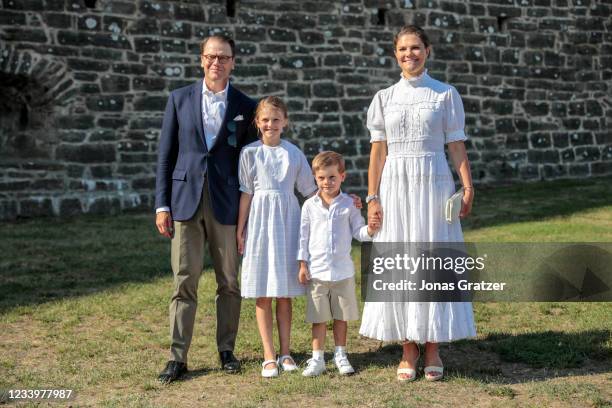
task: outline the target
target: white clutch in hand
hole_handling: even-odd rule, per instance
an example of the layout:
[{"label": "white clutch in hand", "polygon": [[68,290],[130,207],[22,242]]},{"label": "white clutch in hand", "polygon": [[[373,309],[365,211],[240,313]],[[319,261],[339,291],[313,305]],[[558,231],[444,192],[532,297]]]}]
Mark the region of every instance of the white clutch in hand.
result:
[{"label": "white clutch in hand", "polygon": [[445,212],[445,216],[446,222],[450,224],[458,220],[462,205],[462,199],[464,194],[464,190],[465,189],[461,188],[456,192],[446,201]]}]

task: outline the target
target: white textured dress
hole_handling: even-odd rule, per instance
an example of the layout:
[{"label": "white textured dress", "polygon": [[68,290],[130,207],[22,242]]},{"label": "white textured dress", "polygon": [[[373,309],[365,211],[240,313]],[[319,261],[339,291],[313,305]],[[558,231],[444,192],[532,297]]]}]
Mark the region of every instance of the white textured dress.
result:
[{"label": "white textured dress", "polygon": [[[465,117],[460,96],[454,87],[436,80],[425,73],[414,79],[402,79],[395,85],[377,92],[369,108],[367,116],[367,126],[371,134],[371,142],[386,141],[388,153],[382,174],[379,192],[383,215],[382,229],[374,236],[374,242],[463,242],[463,235],[459,221],[449,225],[444,218],[445,201],[456,191],[444,150],[445,143],[466,140],[464,131]],[[472,306],[470,302],[365,302],[360,334],[383,341],[447,342],[476,336]]]},{"label": "white textured dress", "polygon": [[259,141],[254,142],[244,147],[240,156],[239,173],[240,191],[253,195],[248,219],[247,234],[241,274],[241,295],[246,298],[269,297],[293,297],[304,294],[304,288],[298,281],[298,265],[297,261],[300,219],[300,207],[294,192],[295,187],[305,197],[317,190],[309,164],[300,149],[288,141],[282,140],[278,146],[268,146]]}]

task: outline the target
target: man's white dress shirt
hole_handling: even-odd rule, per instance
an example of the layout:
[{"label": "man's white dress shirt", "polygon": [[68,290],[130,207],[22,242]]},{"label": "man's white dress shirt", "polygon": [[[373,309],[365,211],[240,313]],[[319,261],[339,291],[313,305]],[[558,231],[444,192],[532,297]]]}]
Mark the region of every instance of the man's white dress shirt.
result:
[{"label": "man's white dress shirt", "polygon": [[205,82],[203,83],[202,92],[202,117],[206,142],[209,151],[213,147],[220,129],[225,116],[229,83],[228,81],[224,90],[216,93],[208,89]]}]

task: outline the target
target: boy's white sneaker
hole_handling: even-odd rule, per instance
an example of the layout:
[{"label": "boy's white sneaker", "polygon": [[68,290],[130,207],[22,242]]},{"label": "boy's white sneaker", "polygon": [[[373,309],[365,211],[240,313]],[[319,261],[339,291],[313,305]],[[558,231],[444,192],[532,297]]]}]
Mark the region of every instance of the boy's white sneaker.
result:
[{"label": "boy's white sneaker", "polygon": [[320,359],[310,358],[307,362],[307,366],[301,374],[305,377],[313,377],[318,376],[325,371],[325,363],[324,359]]},{"label": "boy's white sneaker", "polygon": [[336,354],[334,358],[334,360],[335,364],[338,369],[339,373],[342,375],[347,375],[354,374],[354,370],[348,359],[346,354]]}]

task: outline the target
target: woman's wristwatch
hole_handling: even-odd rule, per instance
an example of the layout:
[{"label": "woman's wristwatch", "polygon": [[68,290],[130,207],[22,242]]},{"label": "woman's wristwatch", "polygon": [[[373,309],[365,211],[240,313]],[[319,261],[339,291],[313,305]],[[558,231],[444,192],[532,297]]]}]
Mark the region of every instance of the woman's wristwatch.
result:
[{"label": "woman's wristwatch", "polygon": [[372,201],[374,200],[378,200],[379,198],[380,197],[376,194],[371,194],[373,195],[368,195],[365,200],[366,204],[368,204]]}]

